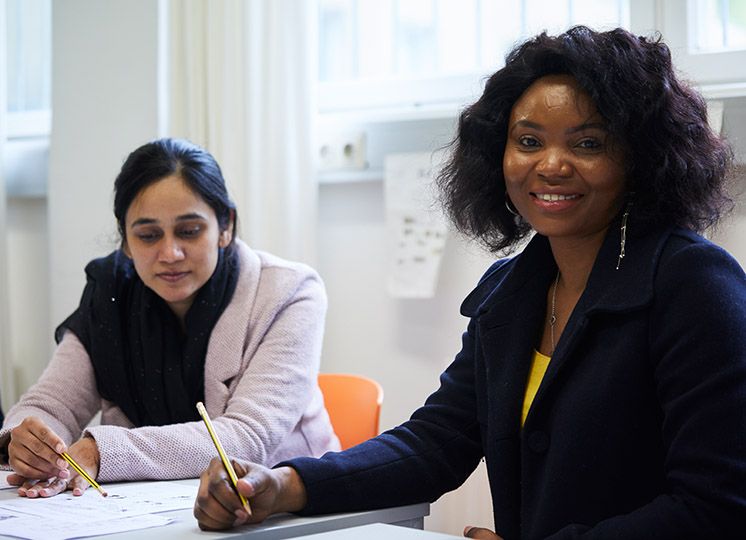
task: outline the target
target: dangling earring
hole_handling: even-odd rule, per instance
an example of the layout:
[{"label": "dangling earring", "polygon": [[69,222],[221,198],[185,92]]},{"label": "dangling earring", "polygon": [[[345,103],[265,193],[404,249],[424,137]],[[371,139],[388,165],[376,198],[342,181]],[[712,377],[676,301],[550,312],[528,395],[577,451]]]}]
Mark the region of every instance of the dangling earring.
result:
[{"label": "dangling earring", "polygon": [[631,207],[634,205],[631,199],[627,203],[624,213],[622,217],[621,226],[620,251],[616,267],[616,271],[619,269],[623,258],[625,257],[626,241],[627,223]]},{"label": "dangling earring", "polygon": [[515,217],[520,219],[521,217],[520,215],[513,205],[507,193],[505,195],[505,206],[508,211]]}]

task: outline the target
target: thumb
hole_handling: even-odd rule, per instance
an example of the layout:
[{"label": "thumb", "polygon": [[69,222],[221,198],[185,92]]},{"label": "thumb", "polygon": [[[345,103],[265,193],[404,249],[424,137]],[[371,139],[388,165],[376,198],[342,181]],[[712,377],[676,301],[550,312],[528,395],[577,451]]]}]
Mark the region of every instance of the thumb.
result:
[{"label": "thumb", "polygon": [[236,488],[240,494],[246,497],[253,497],[256,493],[254,487],[248,478],[241,478],[237,481]]},{"label": "thumb", "polygon": [[490,530],[485,528],[480,527],[466,526],[463,532],[464,537],[471,538],[479,540],[501,540],[501,537],[496,534]]}]

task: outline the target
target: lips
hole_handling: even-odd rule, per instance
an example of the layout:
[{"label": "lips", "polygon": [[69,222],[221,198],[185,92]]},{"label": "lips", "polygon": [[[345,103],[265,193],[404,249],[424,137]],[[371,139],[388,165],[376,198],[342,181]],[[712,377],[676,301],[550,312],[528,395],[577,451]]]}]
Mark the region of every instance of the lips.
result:
[{"label": "lips", "polygon": [[545,212],[562,212],[575,206],[582,197],[582,195],[577,193],[563,193],[531,192],[531,199],[536,207]]},{"label": "lips", "polygon": [[188,272],[165,272],[163,273],[157,273],[157,277],[167,282],[172,283],[177,282],[183,278],[188,275]]},{"label": "lips", "polygon": [[580,198],[580,195],[576,194],[570,194],[544,193],[534,193],[533,195],[538,199],[542,201],[549,202],[563,201],[570,200],[574,200]]}]

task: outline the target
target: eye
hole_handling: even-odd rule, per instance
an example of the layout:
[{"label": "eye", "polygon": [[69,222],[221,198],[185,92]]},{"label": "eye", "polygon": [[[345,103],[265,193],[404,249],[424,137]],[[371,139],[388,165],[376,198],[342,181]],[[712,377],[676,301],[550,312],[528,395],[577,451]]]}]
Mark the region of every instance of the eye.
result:
[{"label": "eye", "polygon": [[582,139],[578,142],[576,146],[581,149],[586,150],[599,150],[603,148],[603,142],[596,138],[592,138],[591,137]]},{"label": "eye", "polygon": [[177,230],[177,235],[182,238],[188,238],[186,239],[197,237],[202,231],[202,227],[199,225],[192,225],[187,227],[181,228]]},{"label": "eye", "polygon": [[160,232],[154,231],[143,231],[135,233],[135,237],[141,241],[145,243],[152,243],[158,240],[162,236]]},{"label": "eye", "polygon": [[523,135],[518,138],[518,144],[523,148],[528,149],[532,149],[540,147],[540,142],[535,137],[528,135]]}]

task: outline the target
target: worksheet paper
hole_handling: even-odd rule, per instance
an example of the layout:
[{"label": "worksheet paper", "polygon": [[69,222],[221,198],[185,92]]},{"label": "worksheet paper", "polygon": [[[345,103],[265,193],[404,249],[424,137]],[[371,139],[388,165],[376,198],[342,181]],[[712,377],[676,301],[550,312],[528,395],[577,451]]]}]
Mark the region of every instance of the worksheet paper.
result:
[{"label": "worksheet paper", "polygon": [[12,471],[6,471],[2,470],[4,471],[0,471],[0,490],[13,489],[17,489],[16,486],[9,485],[7,481],[7,477],[11,474],[12,474]]},{"label": "worksheet paper", "polygon": [[385,157],[384,170],[387,236],[389,260],[388,290],[393,298],[430,298],[434,296],[447,233],[447,224],[436,202],[434,180],[443,158],[442,152],[391,154]]},{"label": "worksheet paper", "polygon": [[54,497],[30,499],[23,497],[0,500],[0,534],[29,539],[63,540],[167,525],[172,520],[157,513],[191,508],[196,494],[196,486],[167,482],[139,482],[105,486],[109,496],[105,498],[91,487],[81,497],[75,497],[69,491]]}]

